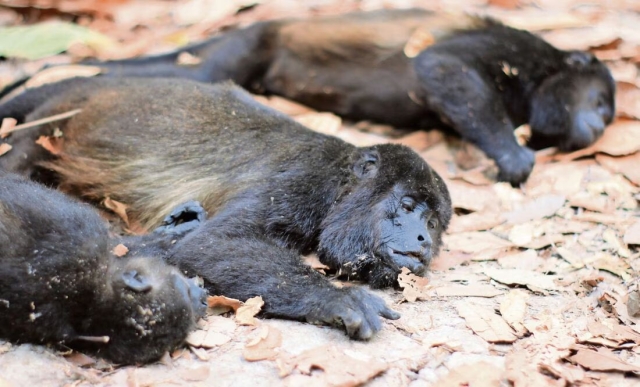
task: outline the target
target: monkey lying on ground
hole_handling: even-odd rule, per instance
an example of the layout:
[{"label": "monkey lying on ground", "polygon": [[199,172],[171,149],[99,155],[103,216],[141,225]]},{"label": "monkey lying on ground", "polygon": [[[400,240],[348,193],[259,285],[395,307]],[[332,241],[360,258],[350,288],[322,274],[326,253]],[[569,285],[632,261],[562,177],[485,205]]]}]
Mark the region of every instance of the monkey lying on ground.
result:
[{"label": "monkey lying on ground", "polygon": [[[209,85],[186,80],[131,78],[75,78],[28,91],[0,106],[0,117],[12,117],[24,122],[79,108],[82,112],[64,121],[15,132],[6,139],[15,148],[0,158],[0,168],[32,174],[37,164],[58,172],[61,189],[98,202],[107,196],[128,206],[129,219],[152,229],[176,204],[191,200],[199,200],[212,218],[175,245],[167,260],[190,274],[203,276],[211,293],[242,299],[260,295],[265,299],[264,315],[317,322],[343,322],[351,337],[368,338],[380,328],[378,314],[388,318],[399,317],[378,298],[355,286],[339,289],[300,261],[300,253],[317,251],[321,261],[345,276],[369,282],[374,288],[394,285],[402,266],[422,275],[440,247],[441,235],[451,218],[451,201],[444,182],[421,157],[405,146],[387,144],[359,149],[336,138],[311,131],[282,114],[255,101],[248,93],[229,83]],[[55,159],[33,141],[41,135],[50,135],[58,128],[64,134],[64,152]]]},{"label": "monkey lying on ground", "polygon": [[[607,68],[590,53],[558,50],[531,33],[505,26],[492,20],[440,14],[418,9],[405,10],[388,10],[306,20],[281,20],[257,23],[247,28],[236,30],[166,55],[96,64],[107,70],[107,75],[124,76],[180,77],[212,82],[230,79],[251,91],[281,95],[324,111],[330,111],[353,120],[371,120],[407,128],[450,128],[477,146],[496,162],[499,168],[499,179],[517,184],[526,180],[534,164],[534,153],[529,149],[518,145],[512,133],[514,128],[524,123],[530,123],[532,136],[529,146],[536,149],[555,145],[565,151],[588,146],[598,138],[614,116],[614,82]],[[414,57],[408,57],[402,50],[413,35],[431,44]],[[199,65],[179,65],[179,55],[185,51],[203,60]]]},{"label": "monkey lying on ground", "polygon": [[[61,343],[70,347],[91,350],[117,363],[143,363],[159,359],[166,351],[171,350],[182,343],[198,318],[204,314],[206,293],[193,282],[159,259],[150,257],[118,258],[109,251],[109,240],[104,222],[88,205],[78,203],[62,194],[16,176],[0,172],[0,337],[19,343]],[[133,249],[136,243],[154,244],[154,240],[168,240],[175,237],[162,229],[152,235],[127,239]],[[162,227],[172,229],[172,225],[167,224]]]}]

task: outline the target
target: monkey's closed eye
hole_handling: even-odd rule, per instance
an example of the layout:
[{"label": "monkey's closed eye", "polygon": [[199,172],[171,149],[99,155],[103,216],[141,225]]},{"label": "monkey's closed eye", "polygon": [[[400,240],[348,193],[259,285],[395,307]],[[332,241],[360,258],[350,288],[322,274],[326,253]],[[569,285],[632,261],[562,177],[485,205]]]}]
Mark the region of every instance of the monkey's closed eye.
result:
[{"label": "monkey's closed eye", "polygon": [[415,208],[416,206],[416,202],[413,198],[406,196],[402,198],[401,202],[401,206],[404,210],[408,212],[412,212]]}]

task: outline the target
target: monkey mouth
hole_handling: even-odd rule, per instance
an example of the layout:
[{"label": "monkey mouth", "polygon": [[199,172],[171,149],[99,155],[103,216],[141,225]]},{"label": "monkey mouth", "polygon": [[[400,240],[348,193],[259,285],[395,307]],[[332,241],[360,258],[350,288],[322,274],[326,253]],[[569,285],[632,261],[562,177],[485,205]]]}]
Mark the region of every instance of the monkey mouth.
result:
[{"label": "monkey mouth", "polygon": [[389,256],[394,265],[399,268],[406,267],[413,273],[419,275],[423,274],[427,269],[429,260],[427,255],[417,252],[411,251],[399,251],[389,247]]}]

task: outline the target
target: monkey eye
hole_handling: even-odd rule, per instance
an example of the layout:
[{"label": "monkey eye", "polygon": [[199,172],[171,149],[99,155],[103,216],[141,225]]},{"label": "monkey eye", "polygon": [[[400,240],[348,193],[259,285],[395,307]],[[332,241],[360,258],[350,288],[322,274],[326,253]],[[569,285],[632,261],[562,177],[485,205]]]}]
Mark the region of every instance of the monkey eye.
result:
[{"label": "monkey eye", "polygon": [[433,217],[429,219],[427,223],[429,228],[432,229],[433,229],[437,228],[438,224],[438,219],[434,217]]},{"label": "monkey eye", "polygon": [[404,210],[408,212],[412,212],[415,208],[416,206],[416,202],[413,198],[406,196],[402,198],[401,202],[401,206]]}]

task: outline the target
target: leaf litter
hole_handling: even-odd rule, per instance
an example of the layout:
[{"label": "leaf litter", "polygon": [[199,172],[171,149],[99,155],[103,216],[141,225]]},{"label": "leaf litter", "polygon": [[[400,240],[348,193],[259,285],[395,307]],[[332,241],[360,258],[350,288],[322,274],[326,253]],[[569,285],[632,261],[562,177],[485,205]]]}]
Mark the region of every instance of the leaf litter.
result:
[{"label": "leaf litter", "polygon": [[[639,86],[640,40],[634,34],[640,19],[630,2],[616,1],[579,8],[577,0],[531,2],[522,0],[497,1],[461,0],[461,9],[492,15],[520,28],[531,28],[566,49],[590,49],[611,66],[618,87],[616,120],[590,148],[563,154],[552,148],[536,152],[536,165],[528,181],[520,189],[491,180],[496,167],[476,149],[435,132],[398,133],[371,123],[348,123],[327,112],[319,112],[279,97],[255,96],[260,102],[282,111],[313,129],[332,134],[360,146],[391,142],[406,144],[421,154],[447,182],[456,212],[440,256],[434,261],[428,280],[403,271],[400,280],[401,293],[395,290],[377,291],[403,318],[393,322],[383,321],[383,329],[371,342],[351,342],[337,329],[257,317],[263,302],[259,298],[243,302],[215,294],[208,298],[209,311],[187,343],[192,348],[175,352],[170,364],[132,368],[105,367],[92,364],[56,363],[56,358],[17,344],[0,353],[1,384],[27,385],[43,378],[23,364],[47,364],[52,385],[74,384],[76,375],[108,385],[124,381],[141,385],[244,381],[260,378],[270,384],[303,385],[396,385],[473,386],[513,384],[519,386],[634,385],[640,365],[640,293],[637,280],[640,267],[640,174],[640,125]],[[381,7],[382,0],[317,2],[265,1],[245,9],[242,1],[233,2],[208,16],[202,12],[212,0],[147,1],[142,12],[139,4],[132,1],[63,0],[46,5],[53,15],[73,15],[83,20],[83,26],[115,39],[108,45],[74,45],[49,61],[66,64],[92,54],[102,59],[115,59],[196,41],[231,25],[243,25],[267,18],[331,14]],[[0,62],[0,83],[26,75],[30,75],[45,62],[21,62],[19,69],[9,62]],[[45,72],[31,82],[45,82],[70,76],[94,76],[98,70],[82,66]],[[0,131],[4,137],[15,131],[73,116],[76,111],[21,125],[6,119]],[[104,204],[127,222],[126,204],[108,198]],[[431,38],[418,30],[408,51],[430,44]],[[54,136],[40,140],[52,153],[60,150],[51,141],[62,138]],[[447,9],[457,6],[437,0],[420,6]],[[312,258],[308,263],[318,270],[328,270]],[[13,151],[7,143],[1,143],[0,154]],[[181,58],[186,67],[201,58]],[[388,0],[384,6],[399,6],[401,1]],[[62,366],[66,373],[52,372]]]}]

